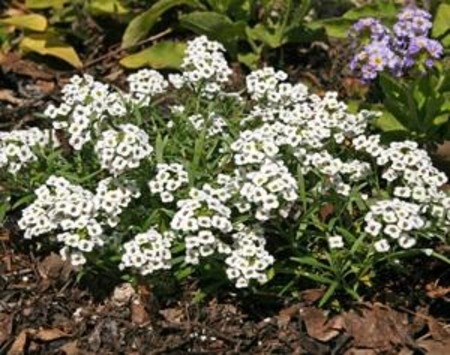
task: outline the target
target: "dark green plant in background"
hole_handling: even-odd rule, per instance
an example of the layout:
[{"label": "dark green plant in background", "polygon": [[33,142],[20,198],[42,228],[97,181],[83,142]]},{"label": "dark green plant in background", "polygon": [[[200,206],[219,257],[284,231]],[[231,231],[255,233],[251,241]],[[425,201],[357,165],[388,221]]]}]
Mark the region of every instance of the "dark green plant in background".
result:
[{"label": "dark green plant in background", "polygon": [[[165,12],[173,11],[183,5],[185,10],[178,15],[178,22],[169,25],[193,33],[207,36],[222,43],[226,48],[230,56],[249,67],[256,67],[259,62],[266,59],[270,54],[288,43],[306,43],[318,36],[320,31],[309,29],[305,26],[305,18],[312,7],[312,2],[308,0],[283,0],[277,1],[267,0],[263,1],[211,0],[160,0],[153,4],[151,8],[139,15],[131,21],[123,36],[122,47],[127,48],[147,36]],[[180,48],[181,44],[176,45],[172,42],[161,42],[153,47],[144,50],[123,59],[121,64],[131,68],[135,68],[148,64],[153,65],[156,52],[159,58],[165,57],[169,63],[177,62],[173,56],[182,56],[182,51],[173,51],[176,47]]]}]

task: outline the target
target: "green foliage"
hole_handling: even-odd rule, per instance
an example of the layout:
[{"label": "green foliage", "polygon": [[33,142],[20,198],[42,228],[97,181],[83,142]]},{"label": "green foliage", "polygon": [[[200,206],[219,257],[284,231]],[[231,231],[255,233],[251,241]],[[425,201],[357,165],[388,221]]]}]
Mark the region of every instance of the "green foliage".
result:
[{"label": "green foliage", "polygon": [[163,68],[172,68],[176,69],[180,67],[186,46],[183,42],[162,41],[152,46],[137,53],[127,56],[120,61],[120,64],[127,68],[133,69],[148,66],[158,69]]},{"label": "green foliage", "polygon": [[398,8],[393,0],[388,0],[384,1],[376,1],[360,7],[349,9],[342,17],[330,18],[313,21],[307,25],[312,29],[325,28],[327,35],[331,37],[340,38],[347,38],[350,27],[359,19],[367,17],[374,17],[379,19],[383,22],[389,24],[395,21]]},{"label": "green foliage", "polygon": [[304,19],[311,8],[311,0],[291,0],[258,2],[253,0],[239,1],[233,0],[211,1],[206,0],[190,1],[178,1],[160,0],[149,9],[132,20],[123,36],[122,47],[125,48],[136,43],[147,35],[164,13],[179,5],[188,5],[183,13],[179,15],[177,24],[167,24],[171,28],[176,26],[194,33],[207,36],[222,43],[227,49],[232,58],[250,67],[256,67],[261,60],[266,60],[268,52],[278,49],[288,43],[306,43],[320,36],[320,30],[305,28]]},{"label": "green foliage", "polygon": [[420,75],[416,78],[400,80],[383,73],[380,79],[380,84],[384,94],[383,109],[382,107],[383,116],[378,120],[377,125],[384,131],[389,133],[389,136],[396,137],[413,139],[428,144],[438,143],[444,140],[450,139],[449,120],[450,116],[450,75],[448,71],[441,68],[426,74]]},{"label": "green foliage", "polygon": [[450,2],[444,2],[437,7],[432,31],[432,35],[436,38],[440,40],[446,49],[450,49]]},{"label": "green foliage", "polygon": [[182,5],[199,6],[196,0],[159,0],[148,10],[140,14],[131,21],[126,29],[122,39],[122,48],[127,48],[136,44],[140,40],[144,38],[165,12],[176,6]]}]

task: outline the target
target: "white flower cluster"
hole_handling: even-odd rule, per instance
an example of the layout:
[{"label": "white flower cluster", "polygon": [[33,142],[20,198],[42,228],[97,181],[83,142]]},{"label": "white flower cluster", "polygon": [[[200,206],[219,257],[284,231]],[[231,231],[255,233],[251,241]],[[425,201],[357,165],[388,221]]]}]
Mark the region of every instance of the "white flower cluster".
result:
[{"label": "white flower cluster", "polygon": [[230,254],[225,261],[227,268],[226,272],[229,279],[235,282],[236,288],[241,288],[248,287],[251,281],[255,280],[262,284],[268,281],[267,270],[275,261],[272,255],[269,254],[265,248],[266,241],[264,237],[255,231],[247,228],[242,228],[242,230],[233,234],[232,237],[234,241],[233,248]]},{"label": "white flower cluster", "polygon": [[106,223],[111,227],[115,227],[119,222],[119,216],[125,208],[129,205],[132,200],[140,197],[141,193],[137,188],[130,183],[126,184],[122,184],[115,181],[112,177],[101,180],[98,184],[95,197],[98,204],[99,211],[101,211],[106,219]]},{"label": "white flower cluster", "polygon": [[189,116],[188,118],[191,123],[197,131],[202,132],[206,124],[207,129],[206,133],[207,137],[212,137],[221,134],[225,134],[225,128],[228,126],[226,121],[216,113],[212,112],[206,120],[201,114],[197,114]]},{"label": "white flower cluster", "polygon": [[95,150],[102,167],[107,170],[114,176],[119,175],[126,171],[139,167],[142,160],[146,158],[152,153],[153,149],[149,142],[149,138],[146,132],[134,125],[130,124],[124,124],[115,129],[111,129],[103,132],[101,136],[95,145]]},{"label": "white flower cluster", "polygon": [[53,120],[53,127],[56,129],[64,129],[68,134],[68,140],[70,145],[76,150],[81,150],[86,143],[92,140],[92,131],[98,132],[98,124],[108,116],[122,116],[126,114],[126,97],[124,97],[117,92],[112,92],[108,85],[95,81],[92,76],[87,75],[81,76],[75,76],[70,79],[70,83],[64,86],[62,90],[63,95],[62,99],[63,103],[57,107],[53,105],[49,105],[45,111],[45,115]]},{"label": "white flower cluster", "polygon": [[53,137],[53,132],[46,130],[41,130],[38,128],[29,128],[31,129],[19,130],[15,130],[11,132],[0,132],[0,168],[5,168],[10,174],[15,174],[32,162],[36,161],[37,157],[33,150],[34,147],[46,147],[51,141],[56,143],[58,141]]},{"label": "white flower cluster", "polygon": [[65,245],[61,252],[64,256],[70,255],[72,264],[77,265],[84,264],[86,260],[82,254],[91,251],[96,247],[101,247],[104,243],[102,236],[103,230],[96,218],[98,209],[97,203],[95,197],[91,192],[69,182],[65,178],[52,176],[47,180],[46,184],[38,188],[35,192],[37,198],[31,205],[23,210],[23,214],[18,224],[21,229],[25,230],[24,237],[28,239],[37,236],[54,231],[63,231],[57,235],[57,240],[64,243]]},{"label": "white flower cluster", "polygon": [[189,182],[187,173],[182,165],[177,163],[170,164],[157,164],[157,174],[153,180],[148,183],[150,191],[154,194],[159,194],[162,202],[167,203],[173,202],[175,198],[173,193],[184,185],[185,185]]},{"label": "white flower cluster", "polygon": [[397,192],[398,197],[407,198],[411,198],[418,202],[428,202],[437,192],[441,186],[447,182],[447,176],[434,167],[430,158],[426,151],[420,148],[416,142],[408,141],[390,143],[388,147],[380,145],[380,137],[376,135],[368,137],[362,136],[354,139],[353,143],[358,150],[363,150],[376,159],[377,164],[386,168],[381,177],[391,183],[395,181],[399,184],[404,184],[404,190],[398,189]]},{"label": "white flower cluster", "polygon": [[52,232],[57,232],[56,239],[64,245],[60,253],[65,257],[69,258],[74,266],[85,264],[86,259],[83,253],[89,253],[95,249],[103,246],[105,242],[103,235],[105,226],[114,227],[118,224],[119,220],[118,216],[129,204],[133,198],[139,197],[140,193],[130,184],[125,185],[114,181],[110,177],[99,182],[95,194],[77,185],[71,183],[62,177],[51,176],[44,185],[35,190],[36,199],[31,205],[24,209],[18,224],[21,229],[25,230],[24,237],[28,239]]},{"label": "white flower cluster", "polygon": [[231,214],[231,210],[218,198],[210,191],[204,189],[202,190],[192,189],[189,194],[190,199],[181,200],[177,202],[178,209],[171,222],[171,228],[176,232],[183,235],[186,247],[186,263],[198,264],[201,257],[206,257],[218,252],[222,254],[229,253],[230,247],[221,241],[220,235],[231,233],[233,227],[230,220]]},{"label": "white flower cluster", "polygon": [[[256,209],[255,218],[261,221],[267,221],[272,217],[274,211],[278,211],[279,215],[286,217],[291,209],[294,202],[298,199],[297,188],[297,183],[287,168],[281,161],[272,162],[268,161],[262,164],[258,170],[254,171],[250,171],[246,173],[241,186],[240,194],[248,203],[256,205]],[[241,206],[241,211],[244,209]]]},{"label": "white flower cluster", "polygon": [[222,85],[226,83],[232,72],[228,65],[223,53],[225,49],[220,43],[213,41],[209,41],[206,36],[200,36],[188,42],[183,62],[181,66],[183,73],[169,75],[169,80],[175,88],[180,88],[186,85],[196,90],[200,90],[202,94],[208,97],[212,97],[221,91]]},{"label": "white flower cluster", "polygon": [[[414,236],[414,232],[422,229],[427,226],[426,220],[423,218],[420,205],[399,200],[398,199],[379,201],[370,207],[370,212],[366,214],[365,219],[366,223],[365,232],[374,237],[381,237],[386,236],[393,240],[396,240],[403,249],[408,249],[414,246],[417,242]],[[373,243],[375,248],[378,252],[387,252],[390,248],[390,243],[385,237]]]},{"label": "white flower cluster", "polygon": [[159,72],[155,70],[143,69],[135,73],[128,76],[127,80],[129,84],[129,99],[134,103],[139,106],[148,106],[150,103],[152,98],[158,95],[160,95],[166,92],[169,84]]},{"label": "white flower cluster", "polygon": [[[371,173],[373,172],[369,163],[356,160],[350,160],[346,162],[342,161],[340,158],[334,157],[326,151],[314,153],[306,156],[304,161],[305,167],[304,172],[309,172],[312,167],[316,168],[320,173],[327,177],[327,181],[329,184],[328,188],[334,188],[336,192],[344,196],[348,196],[350,192],[352,183],[361,181]],[[325,188],[328,186],[321,186],[321,188]],[[322,190],[324,193],[326,190]]]},{"label": "white flower cluster", "polygon": [[[144,275],[169,268],[172,260],[171,250],[179,249],[178,242],[185,244],[185,263],[198,264],[202,258],[212,256],[223,263],[229,278],[238,287],[246,287],[252,282],[266,283],[269,269],[275,263],[266,238],[277,238],[278,222],[297,223],[304,204],[317,203],[312,197],[318,194],[320,204],[328,198],[343,206],[342,215],[356,219],[347,225],[345,218],[335,223],[353,231],[362,229],[373,238],[375,251],[386,252],[398,246],[405,249],[420,245],[422,236],[446,235],[450,228],[450,197],[442,188],[448,178],[433,166],[430,157],[415,143],[407,141],[383,144],[379,136],[369,134],[369,122],[376,114],[367,111],[351,114],[334,92],[321,95],[309,94],[306,85],[288,83],[286,73],[268,67],[251,73],[246,80],[250,102],[235,101],[246,112],[240,117],[227,117],[228,109],[213,111],[204,98],[232,96],[223,91],[231,71],[225,59],[223,46],[202,36],[188,43],[181,75],[170,75],[168,81],[155,70],[143,70],[129,77],[129,93],[119,93],[87,76],[75,76],[63,90],[63,103],[58,107],[50,106],[45,113],[53,119],[54,129],[63,129],[75,151],[91,141],[106,178],[97,183],[95,194],[60,177],[52,177],[36,191],[37,200],[24,211],[19,224],[28,238],[53,232],[64,246],[61,252],[76,265],[84,264],[90,253],[111,242],[105,235],[137,226],[122,226],[120,217],[125,211],[133,213],[137,204],[131,202],[142,193],[126,178],[128,170],[136,169],[136,184],[147,183],[151,193],[159,195],[157,202],[174,204],[163,207],[171,218],[169,231],[164,232],[167,221],[123,243],[121,269],[131,268]],[[197,106],[183,101],[185,97],[180,94],[167,112],[171,128],[167,139],[178,139],[180,134],[196,135],[203,130],[217,148],[198,179],[195,175],[187,196],[188,175],[182,164],[143,164],[153,151],[146,125],[121,124],[129,109],[141,109],[152,104],[153,98],[166,92],[170,82],[177,89],[187,86],[202,98]],[[13,173],[36,158],[33,147],[49,144],[50,133],[33,129],[0,135],[0,166]],[[320,236],[315,225],[310,241],[313,248],[324,247],[345,251],[344,239],[331,228]],[[179,129],[172,119],[185,115],[192,124]],[[180,144],[169,145],[163,154],[175,158]],[[353,203],[353,191],[360,191],[365,203]],[[180,152],[184,159],[190,158],[189,146]],[[300,187],[308,195],[307,201],[300,201]],[[234,132],[234,119],[239,119],[239,132]],[[346,206],[356,212],[347,214]],[[156,177],[148,177],[156,169]],[[113,127],[102,131],[103,126]],[[176,203],[175,211],[169,210]],[[208,110],[205,115],[205,100]]]},{"label": "white flower cluster", "polygon": [[171,268],[172,255],[170,250],[174,236],[170,231],[161,234],[152,228],[145,232],[137,235],[130,241],[124,243],[123,247],[124,251],[119,268],[122,270],[126,268],[132,268],[137,269],[139,273],[145,276],[160,270],[167,270]]}]

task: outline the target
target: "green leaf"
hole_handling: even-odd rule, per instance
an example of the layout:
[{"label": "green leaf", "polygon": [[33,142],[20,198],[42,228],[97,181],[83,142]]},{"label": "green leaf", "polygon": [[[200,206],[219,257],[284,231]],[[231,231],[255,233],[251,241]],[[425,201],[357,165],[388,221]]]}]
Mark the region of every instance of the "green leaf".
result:
[{"label": "green leaf", "polygon": [[14,16],[0,20],[0,24],[11,25],[20,28],[27,29],[35,31],[42,32],[46,30],[48,25],[47,20],[44,16],[37,14],[31,14],[27,15]]},{"label": "green leaf", "polygon": [[312,280],[322,284],[333,284],[335,281],[327,277],[307,272],[299,271],[298,270],[298,274]]},{"label": "green leaf", "polygon": [[96,13],[115,14],[120,15],[125,14],[129,12],[127,8],[126,8],[121,4],[119,0],[91,0],[89,4],[89,8],[90,12]]},{"label": "green leaf", "polygon": [[186,44],[181,42],[163,41],[152,46],[137,53],[126,56],[120,62],[120,64],[127,68],[133,69],[148,66],[156,69],[165,68],[172,68],[176,69],[179,68],[182,62],[186,46]]},{"label": "green leaf", "polygon": [[328,301],[335,292],[339,284],[337,281],[334,281],[329,287],[321,299],[319,303],[319,307],[321,307],[328,302]]},{"label": "green leaf", "polygon": [[231,44],[237,40],[245,37],[245,22],[234,22],[226,16],[215,12],[201,11],[197,11],[184,15],[180,16],[179,20],[182,27],[192,31],[197,34],[202,34],[207,36],[211,39],[217,40],[225,44]]},{"label": "green leaf", "polygon": [[329,37],[342,38],[346,38],[350,28],[355,22],[355,21],[365,17],[375,17],[381,19],[383,23],[392,24],[395,22],[396,18],[397,9],[392,1],[378,1],[374,4],[369,4],[365,6],[354,8],[345,13],[342,17],[329,18],[327,19],[310,22],[307,26],[312,29],[325,28],[326,32]]},{"label": "green leaf", "polygon": [[273,31],[268,28],[263,24],[260,23],[252,28],[248,27],[246,29],[246,35],[254,41],[258,41],[263,43],[271,48],[277,48],[283,45],[287,38],[282,36],[281,32]]},{"label": "green leaf", "polygon": [[394,4],[390,1],[378,1],[375,3],[369,4],[364,6],[352,8],[343,15],[344,18],[354,20],[358,20],[366,17],[389,18],[387,17],[395,18],[396,14],[397,14],[397,10]]},{"label": "green leaf", "polygon": [[1,227],[5,219],[7,213],[11,207],[8,201],[1,201],[0,204],[0,225]]},{"label": "green leaf", "polygon": [[71,0],[26,0],[25,3],[25,7],[29,9],[36,9],[55,8],[61,8],[63,7],[65,3],[69,2]]},{"label": "green leaf", "polygon": [[313,30],[318,30],[316,29],[324,28],[326,32],[329,37],[340,38],[347,38],[350,27],[354,24],[354,20],[343,18],[332,18],[328,19],[316,21],[313,21],[307,24],[307,27]]},{"label": "green leaf", "polygon": [[149,9],[136,17],[131,21],[126,29],[122,39],[122,48],[127,48],[134,45],[139,41],[145,37],[152,28],[159,20],[162,14],[163,14],[170,9],[176,6],[183,5],[187,5],[193,7],[198,7],[199,5],[197,1],[193,0],[159,0]]},{"label": "green leaf", "polygon": [[24,205],[27,205],[33,201],[36,197],[34,194],[28,194],[22,197],[18,200],[11,206],[11,210],[14,210]]},{"label": "green leaf", "polygon": [[306,257],[294,257],[290,259],[301,264],[307,265],[320,269],[331,270],[331,267],[327,265],[320,262],[313,257],[304,256]]},{"label": "green leaf", "polygon": [[376,126],[381,129],[385,132],[394,131],[407,131],[407,130],[396,118],[393,114],[387,111],[383,111],[382,116],[375,121],[375,126]]},{"label": "green leaf", "polygon": [[82,67],[82,63],[73,47],[61,42],[57,39],[46,36],[31,35],[23,38],[20,44],[21,48],[26,50],[35,52],[42,55],[47,55],[59,58],[77,68]]},{"label": "green leaf", "polygon": [[245,65],[249,68],[252,69],[256,69],[258,65],[260,57],[259,55],[253,52],[249,52],[245,53],[239,53],[237,58],[239,62]]},{"label": "green leaf", "polygon": [[441,3],[439,6],[436,13],[433,25],[432,32],[433,37],[439,37],[449,32],[450,30],[450,4]]},{"label": "green leaf", "polygon": [[407,88],[397,79],[387,74],[380,74],[380,84],[382,88],[385,95],[389,97],[393,97],[393,98],[402,102],[403,103],[407,103],[408,97]]}]

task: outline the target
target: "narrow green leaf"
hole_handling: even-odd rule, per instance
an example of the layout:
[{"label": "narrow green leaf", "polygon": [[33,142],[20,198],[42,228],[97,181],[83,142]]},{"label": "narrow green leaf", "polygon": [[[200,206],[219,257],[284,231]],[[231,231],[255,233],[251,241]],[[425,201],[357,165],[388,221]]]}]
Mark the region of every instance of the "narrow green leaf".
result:
[{"label": "narrow green leaf", "polygon": [[329,287],[321,299],[319,303],[319,307],[321,307],[328,302],[328,301],[335,292],[339,284],[337,281],[334,281]]},{"label": "narrow green leaf", "polygon": [[314,258],[305,256],[306,257],[293,257],[290,259],[301,264],[307,265],[321,269],[330,270],[331,270],[331,267],[318,261]]},{"label": "narrow green leaf", "polygon": [[129,55],[120,60],[121,65],[127,68],[134,69],[149,66],[156,69],[169,68],[178,69],[182,63],[186,46],[186,44],[181,42],[163,41],[152,46],[137,53]]},{"label": "narrow green leaf", "polygon": [[225,15],[216,12],[200,11],[196,11],[180,16],[179,20],[182,27],[192,31],[197,34],[202,34],[207,36],[212,39],[217,40],[223,43],[230,43],[244,37],[245,35],[245,22],[234,22]]},{"label": "narrow green leaf", "polygon": [[151,8],[134,18],[129,24],[124,33],[122,40],[122,48],[127,48],[135,44],[145,37],[156,23],[160,20],[161,16],[167,11],[176,6],[185,5],[192,7],[199,7],[199,3],[194,0],[160,0],[153,4]]}]

